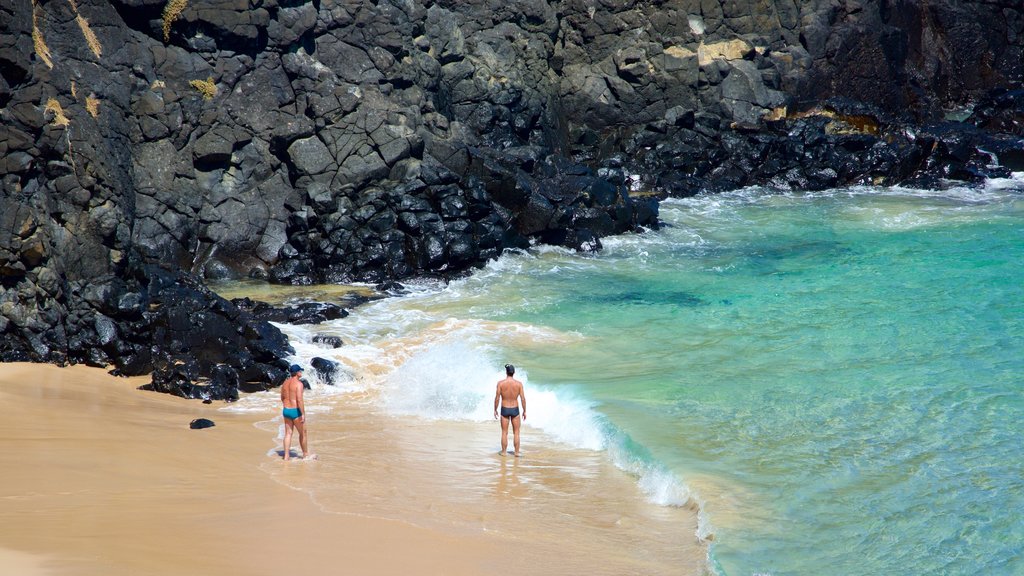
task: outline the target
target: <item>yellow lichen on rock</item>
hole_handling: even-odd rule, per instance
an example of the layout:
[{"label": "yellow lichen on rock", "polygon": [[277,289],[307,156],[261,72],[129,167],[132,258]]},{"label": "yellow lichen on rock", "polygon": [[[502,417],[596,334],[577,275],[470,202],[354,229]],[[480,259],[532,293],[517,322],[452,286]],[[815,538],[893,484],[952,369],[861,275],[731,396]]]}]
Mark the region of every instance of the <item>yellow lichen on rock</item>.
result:
[{"label": "yellow lichen on rock", "polygon": [[32,35],[35,52],[46,65],[52,70],[53,64],[51,55],[42,32],[39,26],[39,14],[37,8],[36,1],[33,0],[32,4],[33,12],[33,24]]},{"label": "yellow lichen on rock", "polygon": [[191,80],[189,84],[203,95],[204,99],[209,100],[216,96],[218,90],[211,76],[204,80]]},{"label": "yellow lichen on rock", "polygon": [[100,58],[102,54],[102,47],[97,37],[90,27],[87,20],[79,14],[80,15],[76,15],[76,21],[81,30],[86,41],[91,50],[97,58]]},{"label": "yellow lichen on rock", "polygon": [[49,98],[45,106],[44,111],[53,113],[54,116],[52,122],[53,125],[62,127],[66,127],[70,125],[70,121],[64,113],[63,109],[59,101],[54,98]]},{"label": "yellow lichen on rock", "polygon": [[170,32],[172,24],[178,19],[186,7],[188,0],[169,0],[163,12],[163,34],[165,43],[169,41]]},{"label": "yellow lichen on rock", "polygon": [[99,106],[100,100],[93,95],[89,95],[91,96],[86,97],[86,101],[85,105],[86,109],[90,114],[94,118],[98,117],[99,111]]}]

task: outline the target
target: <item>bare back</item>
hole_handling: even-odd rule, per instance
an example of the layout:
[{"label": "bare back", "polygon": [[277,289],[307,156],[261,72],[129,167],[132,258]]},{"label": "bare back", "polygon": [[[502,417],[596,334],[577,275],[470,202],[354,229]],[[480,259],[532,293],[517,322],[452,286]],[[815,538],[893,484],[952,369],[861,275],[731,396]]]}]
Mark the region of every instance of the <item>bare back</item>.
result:
[{"label": "bare back", "polygon": [[281,389],[281,399],[285,408],[296,408],[302,406],[303,385],[297,376],[291,376],[283,382]]},{"label": "bare back", "polygon": [[507,408],[519,407],[519,399],[523,394],[523,384],[510,376],[498,382],[497,391],[501,398],[501,406]]}]

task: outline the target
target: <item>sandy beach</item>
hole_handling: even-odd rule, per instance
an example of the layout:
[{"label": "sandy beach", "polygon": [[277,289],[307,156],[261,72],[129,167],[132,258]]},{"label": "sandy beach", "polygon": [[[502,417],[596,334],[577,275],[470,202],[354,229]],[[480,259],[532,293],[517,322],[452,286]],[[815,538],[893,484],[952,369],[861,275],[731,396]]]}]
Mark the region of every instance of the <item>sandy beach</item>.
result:
[{"label": "sandy beach", "polygon": [[[0,364],[0,398],[9,411],[1,423],[3,480],[0,484],[0,572],[7,574],[85,574],[130,575],[330,573],[397,574],[413,571],[452,574],[485,573],[486,558],[497,556],[497,543],[463,534],[455,537],[394,521],[323,512],[303,493],[287,488],[259,470],[269,446],[267,436],[252,426],[254,417],[217,411],[217,406],[134,389],[146,380],[113,378],[101,370],[82,367],[62,368],[46,365]],[[202,417],[213,419],[218,425],[204,430],[189,430],[190,420]],[[311,472],[316,462],[290,464],[296,474]]]},{"label": "sandy beach", "polygon": [[[450,471],[438,474],[423,451],[405,449],[430,431],[415,422],[380,434],[381,416],[366,408],[348,406],[343,422],[313,421],[312,449],[323,456],[317,461],[285,463],[276,458],[276,422],[264,411],[225,411],[223,403],[206,404],[136,389],[147,380],[114,378],[101,369],[27,364],[0,364],[0,396],[7,413],[1,424],[3,480],[0,484],[0,573],[32,575],[278,574],[297,571],[308,574],[499,574],[514,568],[537,574],[573,574],[586,567],[590,553],[602,556],[593,573],[662,573],[668,563],[676,574],[703,574],[706,550],[696,542],[688,525],[672,535],[672,559],[642,541],[633,549],[612,549],[601,534],[626,530],[625,547],[639,538],[630,513],[613,510],[595,512],[530,490],[575,492],[591,490],[549,462],[563,457],[538,451],[531,465],[497,457],[473,458],[475,470],[444,465]],[[501,511],[508,498],[546,503],[543,515],[526,508],[518,522]],[[679,518],[695,522],[693,510],[679,509],[670,520],[673,533]],[[188,429],[193,418],[210,418],[217,426],[202,430]],[[453,478],[467,478],[468,490],[452,490]],[[606,474],[622,476],[622,489],[628,491],[632,481],[614,469]],[[441,449],[454,444],[439,434]],[[344,444],[332,459],[331,444]],[[483,487],[477,501],[472,487]]]}]

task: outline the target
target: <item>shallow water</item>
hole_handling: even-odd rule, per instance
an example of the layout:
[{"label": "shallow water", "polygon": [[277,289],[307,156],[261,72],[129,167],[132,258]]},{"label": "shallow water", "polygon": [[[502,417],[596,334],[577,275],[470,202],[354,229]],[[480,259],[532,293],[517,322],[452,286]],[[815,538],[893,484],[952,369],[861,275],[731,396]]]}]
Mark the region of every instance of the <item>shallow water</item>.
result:
[{"label": "shallow water", "polygon": [[[499,492],[528,509],[537,531],[581,545],[594,540],[654,561],[629,570],[638,573],[676,573],[678,549],[694,540],[694,527],[682,525],[688,500],[701,505],[700,537],[712,535],[711,564],[719,574],[1024,574],[1024,466],[1021,461],[1024,355],[1024,184],[1004,179],[981,188],[941,191],[863,188],[797,194],[755,189],[663,203],[663,230],[608,239],[601,254],[583,255],[547,248],[505,257],[469,278],[447,285],[413,285],[411,295],[368,304],[347,318],[315,330],[342,336],[347,345],[335,351],[313,347],[309,328],[286,327],[302,361],[319,354],[342,361],[349,378],[334,391],[317,383],[313,393],[324,399],[320,424],[344,416],[344,403],[358,397],[379,418],[390,423],[405,460],[388,460],[388,474],[422,474],[430,489],[449,494],[454,510],[423,509],[424,520],[473,529],[516,531],[501,521],[501,506],[475,516],[468,512]],[[491,413],[494,386],[506,361],[519,365],[529,400],[522,462],[494,462],[497,436]],[[351,499],[374,488],[337,485]],[[508,480],[508,466],[519,467],[514,481]],[[412,473],[401,462],[420,461]]]}]

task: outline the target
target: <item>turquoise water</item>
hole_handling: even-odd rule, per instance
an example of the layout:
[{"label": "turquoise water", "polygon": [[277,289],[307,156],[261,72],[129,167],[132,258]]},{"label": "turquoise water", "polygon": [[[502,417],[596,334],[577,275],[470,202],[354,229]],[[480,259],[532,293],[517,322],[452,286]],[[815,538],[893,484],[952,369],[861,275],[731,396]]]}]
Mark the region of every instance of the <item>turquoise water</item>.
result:
[{"label": "turquoise water", "polygon": [[408,365],[418,374],[438,373],[436,380],[403,381],[404,399],[414,387],[412,405],[388,406],[397,413],[440,414],[441,418],[486,420],[500,366],[508,360],[518,365],[535,397],[531,423],[557,441],[606,452],[623,470],[635,475],[651,501],[670,506],[694,497],[702,508],[701,536],[710,537],[710,564],[722,575],[919,574],[1024,574],[1024,449],[1024,185],[1009,179],[980,188],[940,192],[865,188],[808,194],[750,189],[717,196],[667,201],[662,208],[663,230],[609,239],[602,253],[584,256],[550,248],[506,257],[471,277],[445,287],[421,286],[413,295],[368,306],[336,328],[353,345],[346,354],[364,364],[380,350],[380,340],[416,336],[416,343],[391,356],[394,382]]},{"label": "turquoise water", "polygon": [[[722,574],[1024,574],[1024,488],[1021,440],[1024,418],[1024,200],[1015,193],[914,197],[903,191],[862,191],[811,196],[767,196],[754,191],[669,204],[662,216],[674,227],[643,243],[616,246],[585,272],[545,275],[535,281],[560,285],[571,294],[513,318],[587,333],[589,354],[572,356],[557,348],[528,360],[532,379],[579,384],[600,401],[600,411],[678,476],[712,476],[728,487],[704,504],[717,538],[712,555]],[[715,526],[718,507],[728,507],[729,525]]]}]

